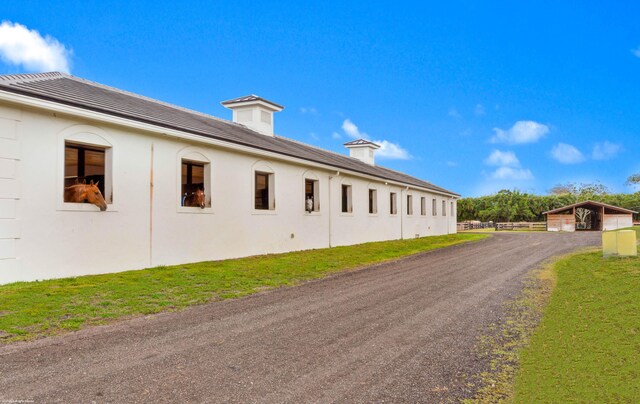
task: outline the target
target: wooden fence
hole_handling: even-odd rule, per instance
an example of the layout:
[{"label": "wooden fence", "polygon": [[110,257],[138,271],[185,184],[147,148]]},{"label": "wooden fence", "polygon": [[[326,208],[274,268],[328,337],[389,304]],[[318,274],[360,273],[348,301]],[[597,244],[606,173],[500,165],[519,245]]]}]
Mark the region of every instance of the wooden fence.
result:
[{"label": "wooden fence", "polygon": [[542,231],[546,231],[547,227],[546,222],[505,222],[501,223],[495,223],[495,231],[508,230],[519,230]]},{"label": "wooden fence", "polygon": [[494,228],[494,224],[495,223],[491,222],[467,221],[465,222],[457,223],[457,229],[458,231],[469,230],[475,230],[479,229]]}]

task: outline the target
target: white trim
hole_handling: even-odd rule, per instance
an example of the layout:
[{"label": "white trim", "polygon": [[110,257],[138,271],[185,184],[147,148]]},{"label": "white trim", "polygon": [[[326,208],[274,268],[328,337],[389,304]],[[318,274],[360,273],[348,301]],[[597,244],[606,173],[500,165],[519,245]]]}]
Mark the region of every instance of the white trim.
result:
[{"label": "white trim", "polygon": [[[203,144],[207,144],[266,158],[292,162],[304,166],[320,168],[334,173],[337,167],[277,153],[258,149],[229,142],[188,133],[151,124],[136,121],[132,119],[119,117],[103,113],[87,110],[82,108],[69,106],[55,102],[42,100],[19,94],[11,93],[0,90],[0,100],[27,106],[76,116],[97,121],[123,126],[157,134],[184,139]],[[417,186],[345,169],[339,167],[339,171],[356,177],[369,179],[414,189],[458,199],[460,197],[453,194]]]}]

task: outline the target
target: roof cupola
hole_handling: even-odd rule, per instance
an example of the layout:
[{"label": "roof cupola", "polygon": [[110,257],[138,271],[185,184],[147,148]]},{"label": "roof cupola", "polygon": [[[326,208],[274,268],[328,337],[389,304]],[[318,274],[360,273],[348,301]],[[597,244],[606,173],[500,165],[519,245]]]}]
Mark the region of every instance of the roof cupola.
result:
[{"label": "roof cupola", "polygon": [[370,165],[375,166],[375,150],[379,149],[380,145],[364,139],[356,139],[358,140],[351,141],[344,144],[345,147],[349,149],[350,152],[350,156]]},{"label": "roof cupola", "polygon": [[252,94],[248,96],[238,98],[221,102],[221,105],[233,111],[233,122],[241,124],[255,131],[268,136],[274,137],[274,126],[273,113],[281,111],[285,108],[280,105],[267,100],[263,98]]}]

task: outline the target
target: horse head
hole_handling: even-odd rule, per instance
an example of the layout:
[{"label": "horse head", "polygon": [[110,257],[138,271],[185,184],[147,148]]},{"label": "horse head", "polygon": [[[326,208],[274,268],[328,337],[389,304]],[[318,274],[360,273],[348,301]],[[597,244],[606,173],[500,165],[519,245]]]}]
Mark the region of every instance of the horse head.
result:
[{"label": "horse head", "polygon": [[105,200],[101,192],[98,187],[99,182],[94,183],[92,180],[90,184],[86,185],[84,190],[85,194],[85,198],[89,203],[93,204],[98,207],[102,211],[107,211],[107,205]]},{"label": "horse head", "polygon": [[199,207],[203,210],[205,208],[206,200],[205,194],[203,190],[201,189],[197,189],[194,193],[194,205]]}]

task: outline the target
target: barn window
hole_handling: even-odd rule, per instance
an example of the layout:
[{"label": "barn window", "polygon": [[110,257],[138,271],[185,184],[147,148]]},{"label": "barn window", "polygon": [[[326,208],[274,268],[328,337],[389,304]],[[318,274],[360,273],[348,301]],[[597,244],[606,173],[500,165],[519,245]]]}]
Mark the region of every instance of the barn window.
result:
[{"label": "barn window", "polygon": [[413,215],[413,202],[412,195],[407,195],[407,215]]},{"label": "barn window", "polygon": [[[80,183],[88,183],[92,182],[97,183],[101,193],[108,204],[112,203],[113,197],[111,187],[111,180],[110,175],[107,175],[107,164],[109,148],[69,142],[65,142],[64,165],[64,188]],[[74,202],[65,199],[64,202]]]},{"label": "barn window", "polygon": [[205,207],[211,207],[211,191],[208,179],[209,164],[204,162],[185,159],[181,159],[181,206],[196,206],[194,197],[200,189],[204,194],[204,201]]},{"label": "barn window", "polygon": [[260,210],[275,210],[274,179],[274,174],[265,172],[256,171],[255,174],[255,209]]},{"label": "barn window", "polygon": [[368,196],[369,214],[373,214],[377,213],[377,190],[375,189],[369,189],[368,192]]},{"label": "barn window", "polygon": [[453,200],[451,203],[450,201],[450,212],[451,216],[455,216],[454,204]]},{"label": "barn window", "polygon": [[393,192],[391,192],[390,195],[390,214],[394,215],[397,214],[397,194]]},{"label": "barn window", "polygon": [[437,214],[437,201],[434,197],[434,199],[432,199],[432,216],[436,216]]},{"label": "barn window", "polygon": [[421,215],[424,216],[426,215],[426,199],[425,197],[421,197]]},{"label": "barn window", "polygon": [[343,213],[350,213],[353,211],[352,202],[352,189],[351,185],[347,185],[343,184],[341,187],[341,209]]},{"label": "barn window", "polygon": [[446,201],[444,200],[442,200],[442,216],[446,216]]},{"label": "barn window", "polygon": [[306,212],[317,212],[320,210],[319,189],[319,181],[314,179],[310,179],[306,178],[305,181],[305,203],[304,207]]}]

